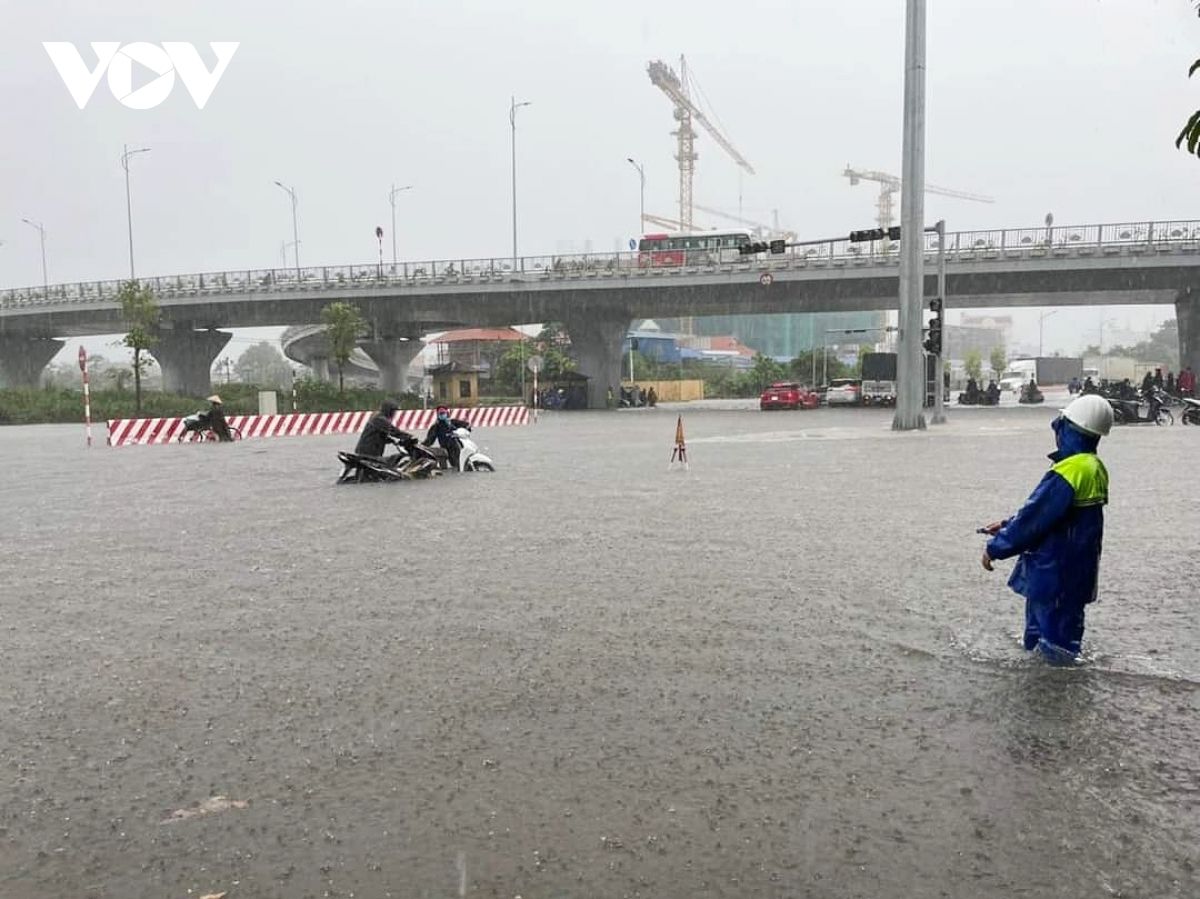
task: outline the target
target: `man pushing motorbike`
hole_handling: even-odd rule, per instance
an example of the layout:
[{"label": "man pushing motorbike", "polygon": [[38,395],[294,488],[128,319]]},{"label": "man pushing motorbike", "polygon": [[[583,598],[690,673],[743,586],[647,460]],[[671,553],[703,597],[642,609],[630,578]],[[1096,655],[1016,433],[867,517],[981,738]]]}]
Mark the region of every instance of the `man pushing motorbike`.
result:
[{"label": "man pushing motorbike", "polygon": [[1056,451],[1048,456],[1054,463],[1015,516],[980,529],[991,536],[982,557],[982,567],[992,572],[994,561],[1020,556],[1007,585],[1026,599],[1024,643],[1025,650],[1039,650],[1051,663],[1064,664],[1074,661],[1080,652],[1085,620],[1085,607],[1096,599],[1104,523],[1103,508],[1108,501],[1108,472],[1096,453],[1100,439],[1110,433],[1114,416],[1109,402],[1098,395],[1084,395],[1072,401],[1052,424],[1056,439]]},{"label": "man pushing motorbike", "polygon": [[425,446],[430,446],[435,440],[447,453],[450,464],[453,469],[458,470],[461,445],[458,438],[454,432],[459,428],[471,429],[470,422],[460,419],[451,418],[447,406],[438,406],[436,410],[436,417],[425,438],[421,443]]},{"label": "man pushing motorbike", "polygon": [[381,405],[379,412],[368,421],[358,440],[354,452],[359,455],[382,457],[389,438],[406,445],[416,443],[416,439],[413,435],[394,426],[391,421],[398,410],[397,404],[390,400],[385,400]]}]

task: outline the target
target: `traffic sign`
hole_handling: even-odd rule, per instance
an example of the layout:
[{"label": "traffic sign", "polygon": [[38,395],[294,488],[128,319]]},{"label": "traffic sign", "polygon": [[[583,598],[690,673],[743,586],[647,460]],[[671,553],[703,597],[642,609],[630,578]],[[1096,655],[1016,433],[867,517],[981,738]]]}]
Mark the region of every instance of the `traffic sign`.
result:
[{"label": "traffic sign", "polygon": [[629,246],[630,250],[637,250],[637,240],[633,238],[629,238]]},{"label": "traffic sign", "polygon": [[543,368],[544,360],[542,356],[538,355],[532,355],[526,360],[526,365],[530,372],[537,374]]},{"label": "traffic sign", "polygon": [[87,354],[85,349],[81,344],[78,354],[78,361],[81,371],[85,369],[87,361]]},{"label": "traffic sign", "polygon": [[768,287],[772,285],[774,280],[773,275],[768,272],[760,275],[759,280],[760,285],[764,287]]}]

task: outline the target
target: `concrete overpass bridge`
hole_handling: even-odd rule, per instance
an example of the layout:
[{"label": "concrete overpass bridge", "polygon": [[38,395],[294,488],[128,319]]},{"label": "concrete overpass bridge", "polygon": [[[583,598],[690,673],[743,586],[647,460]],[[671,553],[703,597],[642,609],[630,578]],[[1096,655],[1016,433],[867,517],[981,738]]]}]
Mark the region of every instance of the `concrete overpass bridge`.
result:
[{"label": "concrete overpass bridge", "polygon": [[[465,326],[498,326],[555,320],[565,323],[581,371],[591,378],[592,402],[599,404],[608,385],[619,382],[622,341],[631,319],[722,314],[890,310],[898,307],[898,247],[835,240],[774,256],[740,257],[729,252],[689,251],[684,266],[648,266],[637,252],[559,256],[425,262],[398,266],[360,265],[220,272],[142,279],[157,295],[162,314],[159,341],[152,352],[162,368],[165,388],[195,395],[208,391],[210,366],[230,337],[222,328],[319,323],[322,307],[338,299],[358,306],[370,327],[360,346],[380,369],[385,389],[398,389],[425,332]],[[950,233],[947,238],[947,291],[949,308],[1175,303],[1180,325],[1181,358],[1200,371],[1200,221],[1173,221]],[[123,332],[117,294],[122,282],[104,280],[0,291],[0,378],[6,384],[32,384],[66,337]],[[935,236],[924,234],[927,296],[935,292]]]}]

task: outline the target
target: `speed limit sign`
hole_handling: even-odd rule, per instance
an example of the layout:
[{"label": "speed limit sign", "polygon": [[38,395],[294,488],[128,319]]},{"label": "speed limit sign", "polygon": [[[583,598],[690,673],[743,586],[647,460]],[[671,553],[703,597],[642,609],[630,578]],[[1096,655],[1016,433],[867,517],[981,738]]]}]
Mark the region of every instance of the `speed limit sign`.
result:
[{"label": "speed limit sign", "polygon": [[767,272],[760,275],[759,280],[760,285],[764,287],[770,287],[773,283],[774,279],[771,273]]}]

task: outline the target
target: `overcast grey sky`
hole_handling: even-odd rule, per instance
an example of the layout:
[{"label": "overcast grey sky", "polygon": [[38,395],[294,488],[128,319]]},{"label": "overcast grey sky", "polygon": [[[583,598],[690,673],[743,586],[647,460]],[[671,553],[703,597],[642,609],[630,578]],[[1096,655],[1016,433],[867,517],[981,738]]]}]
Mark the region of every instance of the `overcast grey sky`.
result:
[{"label": "overcast grey sky", "polygon": [[[845,165],[900,171],[904,0],[742,0],[738,2],[306,2],[279,4],[48,0],[35,4],[5,0],[0,86],[7,128],[0,188],[0,285],[36,284],[42,280],[36,233],[21,217],[45,222],[51,281],[121,277],[127,270],[122,142],[154,148],[132,164],[135,237],[139,275],[275,265],[291,231],[290,202],[272,181],[291,183],[299,192],[301,259],[304,264],[370,262],[376,257],[375,225],[390,229],[389,184],[415,184],[400,200],[399,255],[411,259],[505,255],[511,250],[508,96],[532,101],[517,120],[522,253],[612,248],[637,230],[638,182],[627,155],[647,166],[647,210],[671,216],[678,206],[670,103],[647,79],[646,61],[661,58],[675,66],[682,51],[733,142],[759,171],[740,180],[745,212],[765,216],[777,208],[784,223],[804,236],[823,236],[873,224],[875,187],[852,187],[839,175]],[[1200,106],[1200,79],[1186,80],[1187,67],[1200,50],[1200,22],[1188,0],[929,0],[927,178],[935,184],[995,196],[994,206],[927,196],[927,218],[945,217],[951,229],[1036,225],[1051,210],[1059,224],[1200,217],[1200,163],[1173,148],[1173,138],[1189,112]],[[181,84],[159,108],[138,112],[119,105],[102,81],[86,110],[77,109],[41,43],[73,40],[91,65],[90,41],[190,41],[212,62],[207,41],[240,41],[240,47],[204,110],[198,110]],[[737,210],[739,170],[702,134],[695,191],[699,203]],[[1046,321],[1047,341],[1075,342],[1074,315]]]}]

